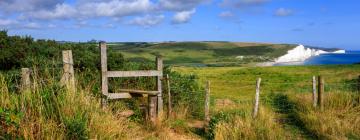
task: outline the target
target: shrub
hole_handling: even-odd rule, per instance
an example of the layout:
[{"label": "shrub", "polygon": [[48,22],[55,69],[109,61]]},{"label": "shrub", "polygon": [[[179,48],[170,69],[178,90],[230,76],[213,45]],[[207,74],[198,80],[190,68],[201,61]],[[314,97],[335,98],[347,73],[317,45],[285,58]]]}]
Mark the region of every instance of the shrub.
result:
[{"label": "shrub", "polygon": [[88,139],[88,135],[89,135],[87,127],[88,119],[86,116],[86,114],[82,114],[78,113],[74,116],[72,116],[68,118],[67,117],[64,121],[66,130],[66,135],[67,139],[75,139],[84,140]]}]

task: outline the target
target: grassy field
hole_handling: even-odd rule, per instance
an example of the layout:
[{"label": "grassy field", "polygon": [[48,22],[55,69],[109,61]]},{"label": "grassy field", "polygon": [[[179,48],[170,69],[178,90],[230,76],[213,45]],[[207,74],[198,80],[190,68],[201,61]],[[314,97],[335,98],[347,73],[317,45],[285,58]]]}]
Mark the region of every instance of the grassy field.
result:
[{"label": "grassy field", "polygon": [[270,67],[173,67],[176,71],[187,74],[193,74],[198,76],[200,84],[208,80],[212,82],[212,96],[216,98],[226,98],[246,100],[252,98],[255,91],[256,78],[262,78],[262,89],[263,94],[267,94],[271,92],[280,92],[289,91],[299,93],[311,93],[312,82],[312,76],[322,75],[327,83],[332,84],[343,84],[349,82],[354,78],[356,78],[359,74],[360,65],[346,65],[340,66],[335,65],[331,66],[292,66]]},{"label": "grassy field", "polygon": [[137,61],[146,60],[152,60],[155,56],[159,55],[163,56],[166,64],[179,65],[196,66],[200,65],[201,66],[205,65],[216,66],[242,65],[247,64],[254,62],[259,62],[270,61],[282,55],[286,54],[288,50],[292,49],[296,45],[276,44],[245,43],[225,42],[173,42],[169,43],[110,43],[109,46],[115,50],[118,50],[131,60]]},{"label": "grassy field", "polygon": [[[204,84],[207,80],[211,81],[211,92],[213,109],[213,113],[216,114],[221,110],[225,110],[226,114],[232,114],[228,112],[241,112],[240,115],[233,116],[232,119],[226,119],[217,125],[215,132],[215,138],[222,139],[228,137],[231,139],[330,139],[360,139],[360,134],[359,130],[360,117],[359,96],[356,85],[359,74],[360,65],[335,65],[331,66],[297,66],[275,67],[255,67],[251,68],[239,67],[218,67],[220,68],[208,67],[199,68],[191,67],[176,67],[175,70],[182,73],[197,75],[200,83]],[[325,79],[324,111],[312,108],[312,75],[322,75]],[[255,87],[256,79],[260,77],[264,80],[261,85],[261,108],[262,112],[257,121],[250,119],[253,101],[255,94]],[[219,99],[223,100],[225,99],[233,101],[233,104],[228,105],[218,104]],[[267,132],[272,130],[279,135],[275,135],[269,132]],[[260,128],[265,132],[257,132]],[[263,135],[258,134],[263,133]]]}]

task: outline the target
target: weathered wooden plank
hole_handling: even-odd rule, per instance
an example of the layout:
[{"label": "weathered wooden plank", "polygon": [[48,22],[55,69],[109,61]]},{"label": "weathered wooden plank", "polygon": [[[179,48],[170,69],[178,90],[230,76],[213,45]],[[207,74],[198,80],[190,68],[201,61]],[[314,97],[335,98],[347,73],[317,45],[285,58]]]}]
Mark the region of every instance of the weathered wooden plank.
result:
[{"label": "weathered wooden plank", "polygon": [[[105,42],[100,42],[99,44],[100,48],[101,58],[101,69],[102,73],[101,78],[102,76],[102,83],[101,81],[102,87],[102,94],[104,95],[108,95],[108,85],[107,68],[107,47]],[[107,104],[107,98],[109,97],[104,97],[106,98],[102,98],[102,105],[104,108]]]},{"label": "weathered wooden plank", "polygon": [[140,94],[141,94],[156,95],[160,93],[157,91],[149,91],[139,90],[125,89],[121,89],[118,91],[122,92],[126,92]]},{"label": "weathered wooden plank", "polygon": [[253,112],[253,118],[257,118],[256,117],[258,113],[259,107],[259,100],[260,92],[261,78],[258,78],[257,82],[256,83],[256,91],[255,100]]},{"label": "weathered wooden plank", "polygon": [[312,84],[313,92],[312,93],[313,97],[312,95],[313,99],[313,106],[314,108],[317,107],[317,89],[316,88],[317,84],[316,80],[316,76],[313,76],[312,80]]},{"label": "weathered wooden plank", "polygon": [[161,73],[157,76],[157,89],[159,92],[160,93],[156,96],[158,97],[157,102],[157,108],[158,114],[162,114],[163,112],[163,107],[162,90],[162,80],[160,79],[163,79],[163,60],[161,56],[157,56],[156,59],[157,70]]},{"label": "weathered wooden plank", "polygon": [[30,69],[28,68],[22,68],[21,71],[21,90],[24,92],[29,92],[30,90],[31,81],[30,80]]},{"label": "weathered wooden plank", "polygon": [[132,98],[131,94],[129,93],[124,93],[126,92],[122,93],[110,93],[107,95],[107,99],[121,99]]},{"label": "weathered wooden plank", "polygon": [[139,71],[107,71],[106,76],[109,77],[145,77],[158,76],[162,75],[162,71],[152,70],[141,70]]}]

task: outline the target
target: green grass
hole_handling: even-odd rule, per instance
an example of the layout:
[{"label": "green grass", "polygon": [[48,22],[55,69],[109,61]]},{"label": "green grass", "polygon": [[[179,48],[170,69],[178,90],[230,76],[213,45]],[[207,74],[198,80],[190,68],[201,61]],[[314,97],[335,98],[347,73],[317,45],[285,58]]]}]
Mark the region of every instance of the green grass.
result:
[{"label": "green grass", "polygon": [[[330,65],[328,66],[293,66],[271,67],[204,67],[200,68],[192,67],[176,67],[175,70],[182,73],[198,75],[199,79],[199,83],[204,84],[207,80],[211,81],[212,113],[216,114],[225,110],[232,109],[240,111],[251,112],[255,93],[255,84],[257,78],[262,78],[260,104],[260,116],[258,121],[251,120],[251,113],[245,113],[245,115],[235,116],[234,118],[217,122],[215,126],[214,134],[216,139],[222,139],[228,137],[235,139],[330,139],[358,139],[360,135],[359,129],[360,117],[359,95],[356,88],[357,80],[360,73],[360,65]],[[324,112],[312,107],[312,75],[322,75],[325,79]],[[226,107],[222,106],[218,106],[213,102],[218,99],[229,99],[234,101],[235,105]],[[280,135],[273,135],[271,130]]]},{"label": "green grass", "polygon": [[[282,92],[290,90],[296,93],[311,93],[312,76],[322,75],[325,79],[325,82],[329,84],[336,83],[341,83],[336,87],[332,87],[332,89],[339,88],[348,88],[345,83],[347,83],[357,77],[360,73],[357,69],[360,69],[360,65],[335,65],[331,66],[293,66],[271,67],[216,67],[173,67],[177,71],[186,74],[191,74],[198,75],[200,84],[208,80],[212,82],[212,96],[216,98],[226,98],[244,100],[252,99],[255,92],[255,84],[257,78],[262,78],[262,91],[263,95],[273,92]],[[326,90],[331,90],[329,86]]]},{"label": "green grass", "polygon": [[[211,65],[224,66],[233,65],[237,66],[253,62],[261,62],[270,61],[282,55],[286,54],[288,50],[292,49],[295,45],[279,44],[269,44],[247,43],[218,42],[217,42],[175,42],[171,43],[114,43],[109,45],[111,48],[124,54],[124,56],[133,60],[139,60],[139,58],[144,58],[150,60],[155,56],[160,55],[164,56],[165,64],[182,65]],[[244,56],[244,59],[235,58],[238,56]]]}]

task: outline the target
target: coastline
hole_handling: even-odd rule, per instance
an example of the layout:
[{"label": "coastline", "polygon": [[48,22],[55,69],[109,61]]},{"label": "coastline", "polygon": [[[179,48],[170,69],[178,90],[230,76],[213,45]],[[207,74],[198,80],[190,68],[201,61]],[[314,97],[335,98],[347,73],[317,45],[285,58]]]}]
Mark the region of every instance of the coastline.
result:
[{"label": "coastline", "polygon": [[303,65],[305,61],[313,57],[318,56],[322,54],[344,54],[347,52],[344,50],[340,49],[333,51],[326,51],[326,49],[317,49],[305,47],[304,45],[299,44],[298,46],[293,49],[288,51],[287,54],[284,55],[279,57],[273,61],[271,62],[267,62],[257,63],[256,66],[263,67],[273,66],[288,65]]}]

